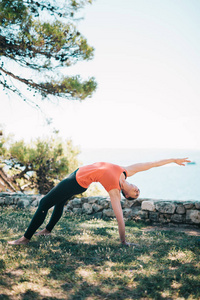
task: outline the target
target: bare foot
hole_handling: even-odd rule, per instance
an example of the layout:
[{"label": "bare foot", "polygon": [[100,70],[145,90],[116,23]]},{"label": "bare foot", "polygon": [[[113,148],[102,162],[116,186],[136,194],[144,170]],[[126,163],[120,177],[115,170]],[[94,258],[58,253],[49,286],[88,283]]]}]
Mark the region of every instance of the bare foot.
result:
[{"label": "bare foot", "polygon": [[49,232],[46,228],[44,229],[43,230],[36,233],[35,235],[47,236],[52,234],[51,233],[50,230]]},{"label": "bare foot", "polygon": [[23,237],[20,238],[20,239],[13,241],[8,241],[8,244],[13,245],[17,245],[24,244],[22,245],[28,244],[29,240],[27,239],[23,236]]}]

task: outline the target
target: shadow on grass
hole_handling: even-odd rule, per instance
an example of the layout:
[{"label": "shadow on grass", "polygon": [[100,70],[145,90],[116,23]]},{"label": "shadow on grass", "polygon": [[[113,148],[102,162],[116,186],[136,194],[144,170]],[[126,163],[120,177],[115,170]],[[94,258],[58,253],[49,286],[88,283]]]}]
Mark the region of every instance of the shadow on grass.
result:
[{"label": "shadow on grass", "polygon": [[9,296],[5,294],[0,294],[0,300],[2,299],[3,300],[7,300],[11,299],[10,296]]},{"label": "shadow on grass", "polygon": [[[90,222],[88,227],[88,219],[84,218],[76,218],[64,217],[55,229],[55,233],[59,236],[43,237],[36,237],[26,246],[17,246],[10,248],[7,246],[5,240],[2,240],[4,251],[8,256],[8,260],[17,261],[15,268],[19,273],[13,273],[6,269],[6,263],[3,258],[0,261],[0,270],[4,275],[1,283],[4,288],[7,287],[11,290],[14,285],[18,282],[31,282],[31,277],[25,274],[21,275],[20,270],[26,273],[26,271],[42,277],[42,283],[53,291],[55,282],[59,286],[59,290],[65,295],[64,299],[74,300],[91,298],[92,299],[175,299],[176,296],[185,299],[200,299],[200,274],[198,266],[200,254],[194,238],[188,238],[182,233],[178,237],[171,232],[147,232],[144,237],[142,231],[138,231],[136,236],[140,244],[139,248],[126,247],[116,243],[116,227],[112,234],[112,223],[106,220],[105,226],[97,228]],[[57,299],[55,295],[48,297],[42,296],[39,290],[36,292],[30,289],[21,295],[21,299]],[[93,244],[87,243],[77,237],[83,233],[83,229],[86,231],[87,235],[91,237]],[[182,250],[191,253],[191,257],[189,261],[184,261],[178,255]],[[134,235],[136,231],[130,231],[132,227],[137,228],[137,223],[133,222],[128,222],[129,232]],[[5,298],[0,299],[13,299],[4,293]],[[48,273],[42,274],[42,270],[48,269]],[[94,239],[99,236],[99,238],[105,237],[105,240]],[[173,259],[169,257],[175,252]],[[139,228],[144,227],[140,223]],[[83,227],[86,222],[87,226]]]},{"label": "shadow on grass", "polygon": [[35,299],[40,300],[54,300],[58,299],[57,297],[45,296],[45,297],[40,295],[40,293],[30,290],[25,291],[27,292],[21,294],[20,297],[21,300],[37,300]]},{"label": "shadow on grass", "polygon": [[99,235],[104,236],[111,238],[112,238],[112,236],[108,231],[112,230],[111,229],[110,227],[102,227],[104,228],[100,228],[94,229],[92,230],[95,235]]},{"label": "shadow on grass", "polygon": [[[198,277],[200,274],[198,269],[194,267],[192,261],[190,264],[186,263],[181,263],[178,259],[170,261],[168,258],[169,254],[174,250],[174,246],[167,242],[162,251],[155,250],[154,244],[150,249],[143,246],[139,249],[133,248],[127,248],[120,246],[110,246],[109,248],[101,243],[94,245],[79,243],[73,243],[68,241],[64,237],[60,238],[52,238],[52,242],[59,243],[59,249],[65,253],[74,253],[68,260],[63,259],[60,254],[55,252],[55,248],[49,249],[47,254],[45,254],[35,262],[41,269],[48,264],[50,271],[48,275],[49,279],[57,280],[61,282],[66,281],[66,283],[60,286],[63,292],[69,292],[68,299],[72,300],[81,299],[87,299],[88,296],[100,297],[96,299],[124,299],[128,297],[131,299],[141,299],[141,297],[147,297],[155,299],[164,299],[163,292],[176,289],[173,286],[174,282],[179,283],[178,296],[186,299],[192,295],[195,299],[199,299],[200,295],[200,282],[194,276]],[[97,268],[95,272],[95,284],[91,283],[91,278],[87,277],[87,281],[83,276],[76,274],[79,267],[87,269],[87,265],[93,270]],[[98,278],[97,273],[100,271],[98,267],[103,267],[108,263],[113,265],[113,269],[110,270],[111,278]],[[144,263],[141,259],[144,255],[149,255],[152,259],[151,263]],[[155,270],[153,261],[159,257],[160,263],[165,263]],[[130,269],[132,263],[136,261],[140,261],[140,265],[136,264],[136,268]],[[119,267],[123,262],[123,268]],[[151,266],[154,270],[151,273]],[[34,245],[37,249],[37,244]]]}]

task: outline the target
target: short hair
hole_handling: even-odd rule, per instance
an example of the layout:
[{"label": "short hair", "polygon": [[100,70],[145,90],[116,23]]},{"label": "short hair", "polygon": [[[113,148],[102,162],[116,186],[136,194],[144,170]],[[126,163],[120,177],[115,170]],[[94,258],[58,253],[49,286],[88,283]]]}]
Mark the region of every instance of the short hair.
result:
[{"label": "short hair", "polygon": [[129,198],[127,198],[122,190],[121,191],[123,196],[128,200],[136,200],[138,198],[127,197]]}]

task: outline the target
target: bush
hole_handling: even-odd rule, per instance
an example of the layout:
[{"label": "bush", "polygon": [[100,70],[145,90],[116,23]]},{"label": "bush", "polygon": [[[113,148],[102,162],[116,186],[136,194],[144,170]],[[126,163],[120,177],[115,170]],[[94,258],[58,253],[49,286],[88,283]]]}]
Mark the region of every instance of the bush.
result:
[{"label": "bush", "polygon": [[24,140],[13,142],[9,139],[2,138],[0,144],[0,158],[1,166],[6,174],[10,177],[7,178],[17,190],[25,191],[26,190],[33,190],[42,194],[46,194],[50,190],[61,180],[77,168],[79,163],[77,157],[80,152],[78,148],[73,146],[72,140],[63,141],[61,138],[56,135],[45,139],[38,138],[27,145]]}]

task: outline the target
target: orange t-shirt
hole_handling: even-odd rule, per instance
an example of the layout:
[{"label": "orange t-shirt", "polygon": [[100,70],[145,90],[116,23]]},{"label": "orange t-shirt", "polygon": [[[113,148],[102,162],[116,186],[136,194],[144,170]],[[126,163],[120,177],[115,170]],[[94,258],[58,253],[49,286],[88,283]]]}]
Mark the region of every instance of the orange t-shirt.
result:
[{"label": "orange t-shirt", "polygon": [[124,171],[127,177],[127,171],[123,168],[117,165],[105,162],[99,162],[90,165],[84,166],[79,168],[76,174],[76,179],[79,185],[83,187],[84,188],[88,188],[91,183],[94,182],[100,182],[106,190],[108,192],[113,189],[116,189],[121,190],[119,183],[120,174],[121,175]]}]

